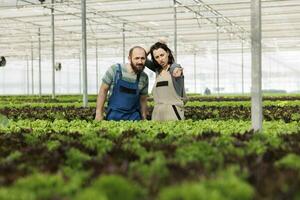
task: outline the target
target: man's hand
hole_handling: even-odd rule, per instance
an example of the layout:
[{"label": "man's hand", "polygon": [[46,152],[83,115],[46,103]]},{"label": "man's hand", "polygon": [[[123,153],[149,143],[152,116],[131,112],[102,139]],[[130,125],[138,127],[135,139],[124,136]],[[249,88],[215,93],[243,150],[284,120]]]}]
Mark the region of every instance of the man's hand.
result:
[{"label": "man's hand", "polygon": [[142,114],[142,120],[147,120],[147,115],[146,114]]},{"label": "man's hand", "polygon": [[140,100],[141,110],[142,120],[146,120],[147,118],[148,111],[147,102],[147,95],[141,95]]},{"label": "man's hand", "polygon": [[95,120],[98,121],[105,119],[104,118],[104,117],[103,113],[99,114],[96,113]]},{"label": "man's hand", "polygon": [[95,120],[103,120],[104,118],[104,105],[109,88],[108,84],[102,83],[100,87],[99,93],[97,98],[96,109],[96,113]]}]

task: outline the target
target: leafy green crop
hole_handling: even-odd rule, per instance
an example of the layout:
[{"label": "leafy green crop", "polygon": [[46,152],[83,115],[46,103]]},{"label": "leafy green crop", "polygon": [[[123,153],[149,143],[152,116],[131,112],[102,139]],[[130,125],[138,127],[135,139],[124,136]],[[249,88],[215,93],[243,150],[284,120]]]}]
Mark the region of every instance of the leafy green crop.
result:
[{"label": "leafy green crop", "polygon": [[242,200],[253,199],[254,191],[252,187],[241,178],[239,178],[235,173],[235,169],[234,171],[232,167],[228,169],[220,172],[216,178],[204,180],[200,180],[199,182],[187,182],[180,185],[173,186],[163,189],[160,193],[158,199],[161,200],[204,200],[208,199],[213,200],[237,200],[244,199]]},{"label": "leafy green crop", "polygon": [[293,153],[289,154],[288,154],[284,157],[275,163],[276,166],[279,167],[287,168],[297,170],[299,171],[300,169],[300,156]]},{"label": "leafy green crop", "polygon": [[[199,199],[251,199],[262,196],[291,195],[295,198],[300,180],[296,178],[298,174],[298,156],[300,146],[297,142],[300,137],[299,122],[267,121],[263,122],[263,132],[255,133],[251,130],[250,121],[234,120],[193,120],[162,122],[145,121],[135,122],[126,121],[116,122],[109,121],[65,120],[35,120],[21,120],[15,121],[9,120],[7,126],[0,126],[0,199],[19,199],[11,193],[20,193],[20,199],[62,199],[67,200],[88,198],[92,199],[96,196],[103,200],[123,198],[132,199]],[[280,183],[273,184],[273,177],[282,177]],[[108,174],[114,178],[97,182]],[[228,170],[231,165],[237,165],[239,170]],[[35,187],[42,193],[33,193]],[[250,176],[244,175],[242,171],[248,171]],[[50,185],[44,182],[49,179]],[[25,180],[27,184],[19,184]],[[237,188],[233,194],[232,188]],[[31,180],[40,184],[35,185]],[[132,192],[130,188],[136,188]]]},{"label": "leafy green crop", "polygon": [[0,199],[11,200],[30,200],[49,199],[61,196],[63,196],[63,192],[62,188],[64,188],[64,183],[63,178],[59,175],[52,175],[40,174],[39,173],[17,180],[17,182],[10,188],[0,188]]},{"label": "leafy green crop", "polygon": [[67,165],[75,169],[81,169],[84,162],[90,160],[91,158],[90,156],[84,153],[77,149],[73,148],[72,148],[67,152],[67,156],[66,165]]},{"label": "leafy green crop", "polygon": [[1,114],[0,115],[0,126],[5,127],[7,126],[9,122],[7,117]]},{"label": "leafy green crop", "polygon": [[223,162],[223,155],[216,148],[212,146],[208,143],[207,142],[199,141],[200,142],[195,142],[181,147],[176,150],[175,158],[181,165],[185,166],[189,163],[195,163],[193,162],[199,163],[205,167],[206,168],[213,168],[211,167],[217,168],[221,167]]},{"label": "leafy green crop", "polygon": [[130,181],[120,176],[116,175],[104,175],[97,179],[92,183],[91,188],[95,189],[96,190],[101,191],[106,195],[107,199],[112,200],[121,200],[119,199],[126,200],[141,200],[145,198],[145,191],[137,185]]}]

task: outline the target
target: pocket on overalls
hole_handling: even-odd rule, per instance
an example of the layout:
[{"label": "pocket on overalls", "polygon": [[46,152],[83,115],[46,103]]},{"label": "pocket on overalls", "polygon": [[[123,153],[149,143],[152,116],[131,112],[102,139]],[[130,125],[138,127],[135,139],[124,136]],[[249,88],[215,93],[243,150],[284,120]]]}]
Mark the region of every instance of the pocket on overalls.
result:
[{"label": "pocket on overalls", "polygon": [[129,119],[130,120],[135,120],[133,121],[137,120],[141,120],[142,119],[141,114],[139,111],[135,111],[137,112],[132,113]]},{"label": "pocket on overalls", "polygon": [[115,121],[124,120],[124,113],[120,112],[116,110],[110,109],[107,114],[106,116],[106,120],[113,120]]},{"label": "pocket on overalls", "polygon": [[138,105],[139,107],[139,102],[136,101],[140,99],[138,97],[137,99],[136,89],[132,89],[124,87],[125,86],[120,86],[120,93],[118,94],[122,94],[122,98],[121,98],[116,102],[115,103],[117,108],[121,109],[122,110],[133,110],[137,108]]},{"label": "pocket on overalls", "polygon": [[137,120],[141,120],[141,116],[140,112],[137,112],[139,111],[129,113],[122,111],[110,109],[108,113],[107,112],[107,116],[106,119],[109,120],[119,121],[122,120],[131,120],[135,121]]}]

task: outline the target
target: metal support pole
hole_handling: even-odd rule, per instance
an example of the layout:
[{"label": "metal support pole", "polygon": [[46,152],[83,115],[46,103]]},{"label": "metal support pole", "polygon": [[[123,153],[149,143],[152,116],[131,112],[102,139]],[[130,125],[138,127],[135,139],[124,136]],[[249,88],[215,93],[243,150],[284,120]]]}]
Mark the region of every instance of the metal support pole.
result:
[{"label": "metal support pole", "polygon": [[123,63],[125,66],[125,56],[126,58],[125,49],[125,41],[126,43],[125,38],[125,23],[123,23],[122,33],[123,47]]},{"label": "metal support pole", "polygon": [[39,42],[38,40],[39,44],[39,97],[41,97],[42,93],[42,88],[41,84],[42,86],[41,79],[41,37],[40,28],[38,28],[38,36]]},{"label": "metal support pole", "polygon": [[174,14],[174,57],[176,63],[177,60],[177,7],[176,0],[173,0]]},{"label": "metal support pole", "polygon": [[52,2],[51,15],[51,35],[52,37],[51,36],[52,49],[51,47],[52,53],[52,99],[55,99],[55,33],[54,16],[54,0],[50,1]]},{"label": "metal support pole", "polygon": [[242,77],[242,94],[244,94],[244,40],[242,40],[242,41],[241,45],[242,43],[241,52],[242,50],[241,55],[242,53],[241,58],[241,63],[242,75],[241,73]]},{"label": "metal support pole", "polygon": [[218,21],[219,21],[217,17],[217,26],[216,28],[217,32],[217,36],[216,34],[217,38],[216,40],[217,42],[217,53],[216,51],[217,57],[217,94],[219,97],[220,93],[220,80],[219,65],[219,26]]},{"label": "metal support pole", "polygon": [[79,93],[80,95],[82,91],[82,87],[81,84],[82,86],[82,82],[81,67],[81,51],[79,51]]},{"label": "metal support pole", "polygon": [[96,94],[98,92],[99,86],[99,79],[98,64],[98,40],[96,40]]},{"label": "metal support pole", "polygon": [[67,93],[70,94],[70,72],[72,69],[70,71],[70,67],[67,67],[69,68],[65,71],[69,72],[67,74]]},{"label": "metal support pole", "polygon": [[27,81],[26,79],[27,85],[27,95],[29,95],[30,85],[29,81],[30,83],[29,78],[29,57],[27,54],[27,73],[26,71],[27,77]]},{"label": "metal support pole", "polygon": [[196,51],[194,54],[194,92],[197,93],[196,88]]},{"label": "metal support pole", "polygon": [[87,41],[86,24],[86,0],[81,0],[82,17],[82,59],[83,77],[83,107],[87,107],[88,106],[87,83]]},{"label": "metal support pole", "polygon": [[252,128],[256,131],[261,131],[262,129],[262,97],[261,86],[262,82],[261,75],[262,74],[261,69],[261,1],[259,0],[252,0],[251,3],[251,27],[252,59],[252,76],[251,99],[251,116]]},{"label": "metal support pole", "polygon": [[34,61],[33,54],[33,42],[31,42],[31,91],[33,96],[34,92],[34,68],[33,59]]}]

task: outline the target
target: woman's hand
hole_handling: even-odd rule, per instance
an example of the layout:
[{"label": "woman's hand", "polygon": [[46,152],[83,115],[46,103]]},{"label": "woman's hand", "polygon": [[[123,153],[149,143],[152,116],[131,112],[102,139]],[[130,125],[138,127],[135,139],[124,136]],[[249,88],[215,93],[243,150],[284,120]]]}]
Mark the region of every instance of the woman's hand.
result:
[{"label": "woman's hand", "polygon": [[167,44],[167,40],[169,40],[165,37],[161,37],[158,39],[158,43],[159,42],[163,44]]},{"label": "woman's hand", "polygon": [[183,68],[176,67],[173,71],[172,75],[174,76],[172,77],[177,77],[175,78],[182,76],[183,72]]}]

